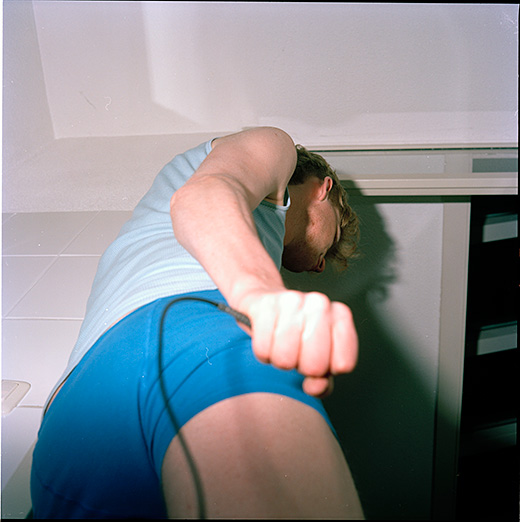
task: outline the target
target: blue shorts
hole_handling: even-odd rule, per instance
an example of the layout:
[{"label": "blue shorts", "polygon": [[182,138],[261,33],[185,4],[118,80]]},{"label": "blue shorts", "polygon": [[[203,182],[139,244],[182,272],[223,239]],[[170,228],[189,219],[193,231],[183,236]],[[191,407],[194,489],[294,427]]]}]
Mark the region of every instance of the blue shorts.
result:
[{"label": "blue shorts", "polygon": [[[44,417],[34,453],[31,477],[31,490],[34,518],[166,518],[166,511],[161,488],[161,468],[165,453],[176,432],[165,403],[166,396],[179,428],[205,408],[227,398],[253,392],[270,392],[294,398],[318,410],[330,425],[330,421],[320,401],[302,392],[302,376],[295,371],[283,371],[257,361],[252,351],[250,338],[229,315],[208,304],[190,300],[175,303],[166,311],[161,337],[159,327],[163,314],[173,297],[157,300],[135,311],[106,332],[89,351],[69,377]],[[225,302],[217,290],[185,294]],[[161,339],[162,383],[159,377],[158,363]]]}]

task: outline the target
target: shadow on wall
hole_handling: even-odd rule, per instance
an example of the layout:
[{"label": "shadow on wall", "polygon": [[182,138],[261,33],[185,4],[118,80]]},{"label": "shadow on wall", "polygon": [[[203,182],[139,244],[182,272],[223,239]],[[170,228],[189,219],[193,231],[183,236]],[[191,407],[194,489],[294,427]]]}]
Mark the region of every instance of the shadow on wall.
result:
[{"label": "shadow on wall", "polygon": [[370,519],[424,519],[430,517],[433,443],[432,390],[428,390],[403,354],[398,336],[386,326],[374,307],[386,300],[391,286],[399,282],[398,262],[395,242],[385,230],[385,223],[372,198],[360,195],[352,183],[348,182],[345,187],[355,195],[350,200],[361,221],[360,257],[353,262],[347,271],[338,273],[329,267],[321,274],[296,274],[282,271],[287,287],[304,291],[314,290],[324,292],[333,300],[344,302],[352,309],[361,345],[358,364],[353,374],[336,377],[334,393],[324,401],[352,471],[364,508],[366,517]]}]

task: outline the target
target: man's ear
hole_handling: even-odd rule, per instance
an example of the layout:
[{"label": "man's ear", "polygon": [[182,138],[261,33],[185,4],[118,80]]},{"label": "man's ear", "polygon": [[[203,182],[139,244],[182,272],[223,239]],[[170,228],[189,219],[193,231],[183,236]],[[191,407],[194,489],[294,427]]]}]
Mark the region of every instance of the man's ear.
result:
[{"label": "man's ear", "polygon": [[319,200],[322,201],[326,200],[328,197],[329,193],[333,186],[333,181],[331,177],[327,176],[326,176],[323,181],[320,187],[318,197]]}]

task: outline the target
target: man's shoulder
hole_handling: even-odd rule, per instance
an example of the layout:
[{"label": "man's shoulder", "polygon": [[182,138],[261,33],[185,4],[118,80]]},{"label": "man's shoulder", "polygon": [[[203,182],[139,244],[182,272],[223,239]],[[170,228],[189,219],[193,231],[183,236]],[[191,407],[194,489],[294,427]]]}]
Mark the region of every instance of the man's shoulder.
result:
[{"label": "man's shoulder", "polygon": [[289,134],[280,128],[267,126],[247,128],[238,132],[230,134],[214,139],[212,144],[213,148],[221,145],[224,143],[229,143],[238,146],[246,147],[251,146],[275,150],[276,151],[282,151],[290,155],[295,154],[295,145]]}]

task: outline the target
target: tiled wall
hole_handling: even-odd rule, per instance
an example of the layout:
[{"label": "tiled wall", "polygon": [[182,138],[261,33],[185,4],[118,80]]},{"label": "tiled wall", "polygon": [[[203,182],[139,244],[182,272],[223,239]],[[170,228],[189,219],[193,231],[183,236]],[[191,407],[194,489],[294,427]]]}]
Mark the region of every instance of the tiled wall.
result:
[{"label": "tiled wall", "polygon": [[28,486],[29,482],[30,451],[36,439],[44,403],[51,389],[63,371],[79,331],[91,285],[101,255],[132,213],[123,211],[102,211],[98,212],[64,212],[3,214],[2,287],[2,381],[26,381],[31,387],[14,410],[2,417],[2,518],[23,518],[30,507]]}]

